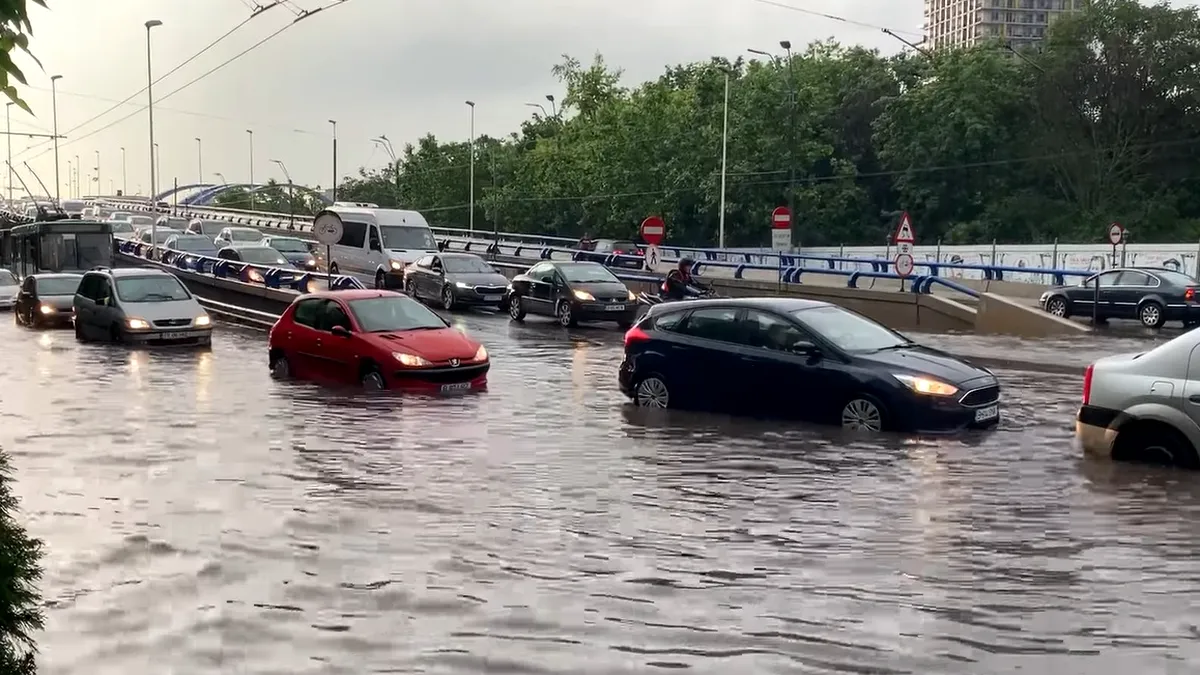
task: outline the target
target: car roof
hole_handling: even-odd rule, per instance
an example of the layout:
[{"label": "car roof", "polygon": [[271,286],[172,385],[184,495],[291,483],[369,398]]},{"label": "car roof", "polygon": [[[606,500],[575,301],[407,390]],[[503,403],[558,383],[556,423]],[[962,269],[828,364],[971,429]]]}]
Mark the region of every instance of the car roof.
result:
[{"label": "car roof", "polygon": [[404,298],[409,297],[399,292],[380,289],[346,289],[348,290],[319,291],[302,296],[302,298],[311,298],[316,297],[332,299],[340,299],[348,301],[384,297],[391,297]]},{"label": "car roof", "polygon": [[261,232],[255,228],[243,226],[229,226],[226,228],[232,231],[234,230],[241,231],[252,231],[257,233]]},{"label": "car roof", "polygon": [[78,278],[82,276],[82,273],[38,273],[29,275],[29,277],[37,279],[71,278]]},{"label": "car roof", "polygon": [[471,258],[482,259],[479,255],[473,253],[461,252],[446,252],[442,253],[434,254],[442,258]]},{"label": "car roof", "polygon": [[820,301],[797,298],[771,297],[749,297],[745,298],[728,298],[693,300],[682,303],[664,303],[653,306],[650,310],[660,312],[677,309],[696,309],[708,307],[731,307],[768,310],[780,313],[834,306],[830,303]]},{"label": "car roof", "polygon": [[104,268],[96,270],[90,270],[89,273],[101,273],[110,275],[114,277],[128,277],[161,276],[175,276],[167,272],[151,268]]}]

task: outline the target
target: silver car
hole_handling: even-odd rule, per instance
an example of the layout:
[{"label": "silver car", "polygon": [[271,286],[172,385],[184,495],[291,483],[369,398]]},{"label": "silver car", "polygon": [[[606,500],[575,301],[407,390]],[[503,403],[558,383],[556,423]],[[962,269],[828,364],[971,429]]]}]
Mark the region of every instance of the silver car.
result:
[{"label": "silver car", "polygon": [[164,271],[140,268],[116,269],[98,268],[85,273],[73,301],[75,316],[75,335],[80,341],[99,340],[135,344],[183,344],[210,345],[213,325],[209,316],[178,278]]},{"label": "silver car", "polygon": [[1119,460],[1171,465],[1191,469],[1200,469],[1200,352],[1200,330],[1193,330],[1144,353],[1118,355],[1101,359],[1088,367],[1084,374],[1083,400],[1076,419],[1076,437],[1085,452],[1091,455]]},{"label": "silver car", "polygon": [[16,276],[10,271],[5,269],[0,269],[0,310],[11,310],[16,302],[16,298],[20,290],[20,283]]}]

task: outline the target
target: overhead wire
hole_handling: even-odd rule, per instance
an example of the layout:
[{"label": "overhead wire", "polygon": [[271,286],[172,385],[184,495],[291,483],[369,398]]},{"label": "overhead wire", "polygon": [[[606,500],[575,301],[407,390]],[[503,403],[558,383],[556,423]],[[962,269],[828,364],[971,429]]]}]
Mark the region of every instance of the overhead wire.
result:
[{"label": "overhead wire", "polygon": [[774,0],[752,0],[757,3],[827,19],[849,25],[883,31],[891,31],[924,38],[924,35],[912,31],[900,30],[844,17],[811,9],[799,7]]}]

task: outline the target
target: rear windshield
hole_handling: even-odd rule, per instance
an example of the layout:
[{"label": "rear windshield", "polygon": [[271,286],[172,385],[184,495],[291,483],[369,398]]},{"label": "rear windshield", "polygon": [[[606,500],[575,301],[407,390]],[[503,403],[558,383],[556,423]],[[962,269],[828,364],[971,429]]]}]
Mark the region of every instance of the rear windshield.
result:
[{"label": "rear windshield", "polygon": [[215,246],[212,241],[202,236],[198,236],[180,237],[175,240],[173,246],[176,250],[190,252],[194,252],[215,251]]},{"label": "rear windshield", "polygon": [[287,260],[281,256],[279,252],[272,248],[243,248],[237,249],[243,261],[255,264],[266,265],[288,265]]},{"label": "rear windshield", "polygon": [[38,278],[36,281],[36,287],[38,295],[43,297],[48,296],[58,296],[75,295],[82,277],[74,276],[76,277],[58,277]]},{"label": "rear windshield", "polygon": [[1156,271],[1153,273],[1165,282],[1176,285],[1185,286],[1200,286],[1200,283],[1194,278],[1180,272],[1172,271]]},{"label": "rear windshield", "polygon": [[473,257],[449,257],[443,258],[443,264],[445,272],[452,273],[496,273],[496,270],[483,260],[472,256]]},{"label": "rear windshield", "polygon": [[164,243],[167,238],[179,233],[178,230],[171,229],[162,227],[158,227],[153,230],[144,230],[141,234],[141,240],[145,243],[150,243],[152,233],[155,239],[154,243],[159,244]]},{"label": "rear windshield", "polygon": [[297,239],[275,238],[270,240],[270,247],[281,252],[306,253],[310,251],[304,241]]},{"label": "rear windshield", "polygon": [[231,232],[232,241],[247,242],[254,241],[258,241],[263,238],[261,233],[255,230],[243,229],[233,229]]},{"label": "rear windshield", "polygon": [[123,301],[132,303],[174,301],[185,300],[191,297],[187,290],[176,277],[163,274],[151,276],[118,278],[116,282],[116,291],[118,298]]}]

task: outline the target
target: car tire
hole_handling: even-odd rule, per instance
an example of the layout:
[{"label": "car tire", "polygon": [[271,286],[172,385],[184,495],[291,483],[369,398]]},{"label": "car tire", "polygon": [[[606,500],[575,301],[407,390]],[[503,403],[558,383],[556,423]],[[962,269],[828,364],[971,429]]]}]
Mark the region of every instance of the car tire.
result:
[{"label": "car tire", "polygon": [[887,429],[887,422],[885,409],[879,401],[873,397],[865,394],[861,394],[853,397],[845,403],[841,409],[839,419],[842,428],[849,431],[878,433]]},{"label": "car tire", "polygon": [[620,320],[616,322],[619,329],[623,331],[628,331],[632,327],[633,323],[631,320],[626,319],[624,320]]},{"label": "car tire", "polygon": [[1170,466],[1192,470],[1200,470],[1200,456],[1185,436],[1172,427],[1162,423],[1135,422],[1120,431],[1113,447],[1112,458],[1117,461]]},{"label": "car tire", "polygon": [[85,334],[77,318],[73,322],[74,332],[76,340],[80,342],[88,342],[88,339]]},{"label": "car tire", "polygon": [[383,271],[380,270],[376,273],[374,282],[375,284],[375,289],[386,289],[386,277]]},{"label": "car tire", "polygon": [[110,341],[115,344],[123,344],[125,341],[124,335],[122,329],[117,324],[113,324],[110,328],[109,333]]},{"label": "car tire", "polygon": [[281,351],[272,355],[269,363],[269,367],[272,378],[278,380],[287,380],[292,378],[292,371],[290,362],[285,353]]},{"label": "car tire", "polygon": [[1051,314],[1063,318],[1070,318],[1070,309],[1066,299],[1060,296],[1055,296],[1048,299],[1046,303],[1046,311]]},{"label": "car tire", "polygon": [[1160,328],[1165,322],[1165,315],[1163,305],[1155,301],[1148,301],[1141,304],[1138,308],[1138,317],[1141,324],[1145,327],[1155,329]]},{"label": "car tire", "polygon": [[555,315],[556,319],[560,326],[567,328],[576,326],[578,321],[575,315],[570,301],[566,300],[560,300],[556,308]]},{"label": "car tire", "polygon": [[456,305],[456,298],[453,289],[448,285],[443,287],[440,297],[442,308],[447,311],[452,311]]},{"label": "car tire", "polygon": [[385,391],[387,388],[387,382],[378,366],[371,364],[363,368],[360,378],[360,382],[364,390],[369,391]]},{"label": "car tire", "polygon": [[412,279],[405,279],[404,286],[405,293],[411,298],[417,299],[415,283]]},{"label": "car tire", "polygon": [[521,296],[517,295],[512,295],[508,302],[509,306],[508,311],[511,320],[519,322],[524,320],[526,316],[526,312],[523,306]]},{"label": "car tire", "polygon": [[650,373],[633,384],[633,401],[636,406],[644,408],[665,409],[671,407],[671,401],[670,390],[666,380],[663,376],[657,373]]}]

